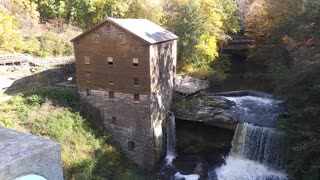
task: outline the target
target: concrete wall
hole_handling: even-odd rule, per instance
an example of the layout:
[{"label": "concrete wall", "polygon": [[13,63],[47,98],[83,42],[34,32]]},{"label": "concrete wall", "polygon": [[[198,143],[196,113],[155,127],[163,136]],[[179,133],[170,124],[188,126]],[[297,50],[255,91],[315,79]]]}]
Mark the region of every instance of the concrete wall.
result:
[{"label": "concrete wall", "polygon": [[61,154],[60,145],[56,142],[39,137],[15,131],[0,127],[0,179],[9,180],[17,178],[24,175],[32,174],[36,174],[41,176],[49,180],[63,180],[62,166],[61,161]]}]

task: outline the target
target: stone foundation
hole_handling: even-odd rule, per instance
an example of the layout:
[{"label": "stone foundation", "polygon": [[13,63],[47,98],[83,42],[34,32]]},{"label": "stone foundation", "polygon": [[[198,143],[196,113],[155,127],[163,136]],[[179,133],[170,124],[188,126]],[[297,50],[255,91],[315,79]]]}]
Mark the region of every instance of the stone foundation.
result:
[{"label": "stone foundation", "polygon": [[[127,156],[131,160],[140,166],[145,168],[152,169],[155,165],[158,153],[155,147],[154,132],[151,125],[150,108],[150,96],[146,95],[140,94],[140,101],[134,101],[133,94],[114,92],[114,98],[110,99],[108,91],[100,90],[90,90],[89,95],[86,89],[80,89],[79,92],[82,104],[82,113],[93,115],[96,123],[111,132],[112,137],[121,149]],[[160,149],[164,149],[161,146]]]}]

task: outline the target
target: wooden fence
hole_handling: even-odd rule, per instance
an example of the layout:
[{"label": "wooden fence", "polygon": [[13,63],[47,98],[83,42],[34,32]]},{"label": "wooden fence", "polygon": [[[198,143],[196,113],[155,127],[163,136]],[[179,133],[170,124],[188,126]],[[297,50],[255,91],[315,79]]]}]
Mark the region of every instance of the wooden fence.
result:
[{"label": "wooden fence", "polygon": [[43,58],[35,58],[30,55],[26,54],[8,54],[6,55],[0,55],[0,65],[13,65],[18,64],[22,65],[25,64],[29,64],[35,66],[60,66],[68,64],[71,64],[75,62],[74,56],[55,57]]}]

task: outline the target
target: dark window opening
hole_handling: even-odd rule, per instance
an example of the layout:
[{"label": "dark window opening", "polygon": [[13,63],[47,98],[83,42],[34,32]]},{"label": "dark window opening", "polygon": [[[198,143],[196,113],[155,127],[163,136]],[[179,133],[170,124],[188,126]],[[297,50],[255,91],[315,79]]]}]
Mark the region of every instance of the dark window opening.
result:
[{"label": "dark window opening", "polygon": [[109,91],[109,99],[114,99],[114,91]]},{"label": "dark window opening", "polygon": [[116,122],[117,118],[114,116],[111,117],[112,124],[116,124]]},{"label": "dark window opening", "polygon": [[140,99],[140,95],[138,94],[134,94],[134,101],[139,101]]},{"label": "dark window opening", "polygon": [[110,25],[107,25],[106,28],[107,32],[110,32],[111,30],[111,29]]},{"label": "dark window opening", "polygon": [[108,57],[107,60],[108,58],[108,63],[109,65],[113,65],[113,57]]},{"label": "dark window opening", "polygon": [[133,58],[133,66],[138,66],[139,65],[139,61],[138,58]]},{"label": "dark window opening", "polygon": [[86,89],[86,92],[87,96],[91,95],[91,91],[88,89]]},{"label": "dark window opening", "polygon": [[130,151],[134,151],[134,142],[133,141],[129,141],[128,144],[128,150]]},{"label": "dark window opening", "polygon": [[139,78],[133,78],[133,85],[139,85]]}]

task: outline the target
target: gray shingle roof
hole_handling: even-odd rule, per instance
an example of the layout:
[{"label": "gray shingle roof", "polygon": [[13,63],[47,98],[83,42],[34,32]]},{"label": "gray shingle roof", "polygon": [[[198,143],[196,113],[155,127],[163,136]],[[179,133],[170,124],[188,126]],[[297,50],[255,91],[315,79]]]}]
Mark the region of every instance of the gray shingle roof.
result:
[{"label": "gray shingle roof", "polygon": [[154,44],[166,41],[175,40],[173,39],[178,39],[178,36],[154,23],[146,19],[127,19],[111,18],[107,18],[107,19],[101,22],[92,28],[76,37],[70,41],[73,41],[83,36],[101,25],[105,22],[108,21],[120,27],[151,44]]}]

